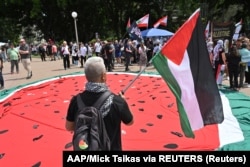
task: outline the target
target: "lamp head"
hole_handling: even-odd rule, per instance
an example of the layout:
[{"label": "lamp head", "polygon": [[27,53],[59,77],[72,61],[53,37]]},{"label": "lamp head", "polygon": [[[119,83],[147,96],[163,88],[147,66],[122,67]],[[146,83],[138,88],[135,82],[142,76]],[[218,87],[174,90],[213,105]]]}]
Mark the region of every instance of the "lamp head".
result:
[{"label": "lamp head", "polygon": [[72,12],[72,14],[71,14],[73,18],[76,18],[77,17],[77,13],[76,12]]}]

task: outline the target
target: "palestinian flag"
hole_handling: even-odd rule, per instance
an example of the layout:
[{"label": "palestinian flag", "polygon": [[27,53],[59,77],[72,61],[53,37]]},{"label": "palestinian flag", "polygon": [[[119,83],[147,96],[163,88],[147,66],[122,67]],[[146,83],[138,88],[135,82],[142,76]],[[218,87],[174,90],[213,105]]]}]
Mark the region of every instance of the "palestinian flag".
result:
[{"label": "palestinian flag", "polygon": [[129,29],[131,25],[130,20],[130,18],[129,18],[126,26],[126,30],[128,30]]},{"label": "palestinian flag", "polygon": [[199,16],[200,10],[198,9],[182,26],[175,34],[165,45],[162,49],[152,60],[153,64],[157,70],[162,76],[165,81],[176,97],[180,118],[181,126],[184,132],[187,137],[194,137],[193,131],[202,128],[207,125],[222,123],[224,119],[221,98],[214,77],[207,50],[204,35],[204,31],[202,28],[202,23]]}]

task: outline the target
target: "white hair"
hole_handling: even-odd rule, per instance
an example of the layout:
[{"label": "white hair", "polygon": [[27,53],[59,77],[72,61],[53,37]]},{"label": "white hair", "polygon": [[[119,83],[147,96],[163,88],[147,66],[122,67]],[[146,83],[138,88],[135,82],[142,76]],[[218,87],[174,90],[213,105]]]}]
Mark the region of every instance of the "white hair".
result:
[{"label": "white hair", "polygon": [[93,82],[97,81],[101,76],[102,74],[106,72],[106,68],[105,67],[103,58],[95,56],[93,57],[88,58],[85,64],[84,65],[84,70],[86,77],[88,81]]}]

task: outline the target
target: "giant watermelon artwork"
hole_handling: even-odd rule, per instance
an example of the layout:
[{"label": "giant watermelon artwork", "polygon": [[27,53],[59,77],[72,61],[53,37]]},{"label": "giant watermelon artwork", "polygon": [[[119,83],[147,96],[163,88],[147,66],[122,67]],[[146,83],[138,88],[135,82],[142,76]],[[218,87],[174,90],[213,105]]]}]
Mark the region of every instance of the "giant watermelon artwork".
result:
[{"label": "giant watermelon artwork", "polygon": [[[67,110],[71,97],[84,90],[84,86],[87,81],[83,73],[55,77],[26,85],[20,86],[11,92],[2,91],[0,105],[0,166],[50,166],[57,167],[62,166],[62,151],[67,150],[72,150],[72,134],[65,130],[65,118]],[[149,151],[152,150],[170,151],[175,150],[190,150],[211,151],[225,148],[225,150],[250,149],[245,134],[249,132],[249,128],[242,128],[241,122],[235,117],[226,94],[221,93],[221,98],[223,103],[224,115],[224,121],[220,124],[208,125],[198,130],[194,131],[195,138],[191,138],[185,137],[181,128],[179,116],[176,103],[176,99],[162,78],[159,74],[148,74],[146,73],[141,75],[125,93],[128,104],[134,115],[134,125],[130,126],[126,126],[122,125],[122,138],[123,150]],[[107,74],[107,84],[113,92],[119,92],[138,74],[128,73],[111,72]],[[239,96],[240,100],[244,99],[249,101],[249,97]],[[238,99],[234,96],[229,98],[236,100]],[[246,122],[243,117],[240,121]]]}]

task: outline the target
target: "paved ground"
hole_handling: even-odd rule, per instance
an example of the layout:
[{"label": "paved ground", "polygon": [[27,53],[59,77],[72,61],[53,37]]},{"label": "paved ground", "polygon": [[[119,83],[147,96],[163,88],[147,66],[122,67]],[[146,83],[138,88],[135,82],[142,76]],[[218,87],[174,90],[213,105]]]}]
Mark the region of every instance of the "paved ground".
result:
[{"label": "paved ground", "polygon": [[[64,70],[63,66],[63,62],[62,60],[50,61],[42,62],[40,58],[33,58],[32,61],[32,67],[33,77],[30,79],[26,79],[27,73],[24,69],[22,64],[20,62],[19,65],[20,71],[18,75],[16,72],[13,74],[10,73],[10,62],[4,62],[3,76],[5,81],[5,89],[7,89],[23,84],[27,84],[27,83],[48,78],[55,76],[70,74],[75,72],[79,72],[83,71],[83,68],[79,68],[78,66],[73,65],[72,64],[70,69]],[[250,88],[244,88],[239,91],[241,92],[249,96],[250,96]],[[118,67],[116,66],[114,71],[120,72],[124,72],[125,68],[124,66],[120,66]],[[134,66],[130,66],[130,70],[133,72],[139,71],[139,67],[136,65],[132,65]],[[152,72],[156,71],[153,66],[151,66],[146,69],[146,72]],[[228,81],[224,79],[223,84],[228,85]]]}]

